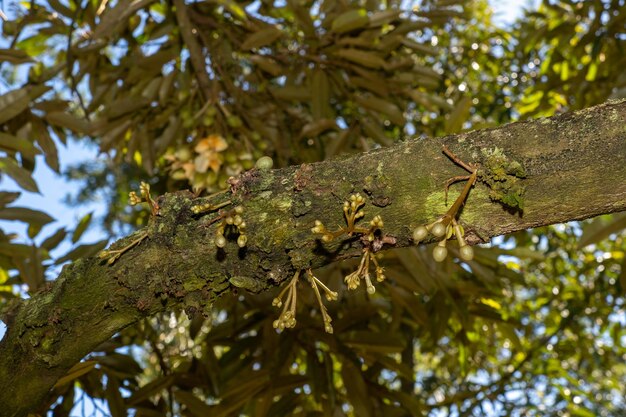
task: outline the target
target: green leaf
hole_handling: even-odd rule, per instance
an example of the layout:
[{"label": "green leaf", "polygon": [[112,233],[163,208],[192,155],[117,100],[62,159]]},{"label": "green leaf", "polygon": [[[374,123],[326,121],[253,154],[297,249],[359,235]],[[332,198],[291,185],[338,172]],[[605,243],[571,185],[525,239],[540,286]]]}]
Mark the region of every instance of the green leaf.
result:
[{"label": "green leaf", "polygon": [[281,75],[285,69],[285,68],[272,59],[271,58],[259,55],[254,55],[249,58],[251,62],[258,66],[261,70],[266,72],[270,74],[275,77]]},{"label": "green leaf", "polygon": [[316,69],[313,73],[310,86],[311,90],[311,112],[315,120],[316,119],[332,118],[333,114],[330,104],[330,99],[331,91],[329,79],[324,70]]},{"label": "green leaf", "polygon": [[18,152],[25,156],[29,157],[31,160],[37,154],[41,153],[34,145],[30,140],[23,138],[18,137],[5,133],[0,132],[0,150],[3,150],[13,152]]},{"label": "green leaf", "polygon": [[0,62],[8,62],[12,64],[17,65],[34,61],[27,53],[21,50],[17,49],[0,49]]},{"label": "green leaf", "polygon": [[100,364],[105,366],[110,369],[121,373],[125,375],[133,376],[141,373],[143,371],[141,367],[132,356],[115,352],[113,353],[108,353],[107,355],[94,357],[95,360]]},{"label": "green leaf", "polygon": [[402,42],[403,45],[413,50],[413,51],[421,53],[421,54],[434,56],[437,55],[438,51],[437,49],[427,45],[419,43],[413,40],[404,38]]},{"label": "green leaf", "polygon": [[26,222],[30,224],[40,225],[42,226],[51,222],[55,220],[52,217],[45,213],[40,211],[28,208],[22,207],[6,207],[0,210],[0,219],[16,221],[21,221]]},{"label": "green leaf", "polygon": [[82,217],[73,233],[72,238],[72,243],[76,243],[80,238],[89,225],[92,218],[92,213],[88,213],[88,214]]},{"label": "green leaf", "polygon": [[28,285],[30,292],[36,292],[45,282],[44,270],[42,265],[42,261],[47,258],[47,254],[42,250],[33,245],[29,247],[30,249],[28,256],[17,258],[13,258],[14,263],[20,274],[20,278]]},{"label": "green leaf", "polygon": [[503,334],[503,336],[510,340],[514,344],[515,350],[519,352],[525,350],[516,332],[514,326],[508,323],[500,322],[496,324],[498,328]]},{"label": "green leaf", "polygon": [[389,291],[393,302],[402,307],[408,312],[415,322],[425,326],[428,322],[428,315],[422,304],[415,300],[415,295],[407,291],[400,287],[393,287],[389,286]]},{"label": "green leaf", "polygon": [[377,69],[381,69],[385,67],[385,60],[378,54],[373,52],[369,52],[361,50],[349,48],[344,48],[333,52],[332,54],[337,57],[342,58],[346,60],[363,66],[369,68]]},{"label": "green leaf", "polygon": [[2,191],[1,193],[0,191],[0,208],[4,208],[7,205],[15,201],[22,194],[19,192],[6,192]]},{"label": "green leaf", "polygon": [[44,152],[46,164],[53,170],[58,173],[59,169],[58,152],[57,147],[54,141],[51,137],[47,128],[43,121],[39,119],[33,121],[33,131],[36,137],[36,140],[39,146]]},{"label": "green leaf", "polygon": [[239,402],[244,398],[249,398],[251,394],[255,393],[267,386],[271,382],[269,371],[265,370],[261,370],[259,371],[252,371],[248,377],[243,379],[243,382],[238,380],[227,387],[222,395],[225,401],[230,403]]},{"label": "green leaf", "polygon": [[306,124],[302,129],[300,136],[303,137],[317,137],[322,133],[329,130],[333,129],[337,129],[337,126],[335,120],[329,119],[320,119]]},{"label": "green leaf", "polygon": [[373,408],[367,388],[361,372],[349,359],[345,358],[342,363],[342,367],[341,371],[342,377],[348,396],[348,398],[354,410],[355,415],[361,417],[373,417]]},{"label": "green leaf", "polygon": [[468,358],[468,348],[462,343],[460,343],[458,347],[458,359],[460,367],[461,375],[465,378],[467,374]]},{"label": "green leaf", "polygon": [[232,14],[241,20],[247,20],[247,16],[245,10],[238,4],[235,1],[231,0],[218,0],[217,2],[220,4],[224,5]]},{"label": "green leaf", "polygon": [[124,401],[120,391],[120,385],[118,379],[107,374],[107,385],[105,391],[105,399],[107,400],[107,404],[111,413],[111,417],[125,417],[128,415]]},{"label": "green leaf", "polygon": [[369,23],[369,19],[367,15],[367,11],[364,9],[360,9],[356,10],[350,10],[341,14],[334,19],[331,25],[331,31],[338,34],[341,34],[366,27]]},{"label": "green leaf", "polygon": [[76,364],[67,372],[65,376],[61,377],[55,384],[53,388],[58,389],[84,375],[92,370],[95,366],[97,362],[93,360],[85,360],[87,361],[80,362]]},{"label": "green leaf", "polygon": [[303,3],[297,0],[286,0],[289,7],[293,12],[297,25],[308,37],[312,38],[316,36],[315,28],[313,21],[311,17],[311,11],[310,7],[305,7]]},{"label": "green leaf", "polygon": [[0,124],[12,119],[26,109],[27,109],[31,100],[28,93],[28,89],[25,87],[20,89],[10,91],[1,96],[0,97]]},{"label": "green leaf", "polygon": [[401,352],[404,348],[405,344],[401,337],[394,334],[364,331],[353,331],[341,336],[341,338],[344,344],[353,348],[373,352],[388,354]]},{"label": "green leaf", "polygon": [[100,147],[102,151],[108,151],[120,141],[123,139],[127,132],[133,124],[132,120],[128,118],[124,118],[111,123],[107,125],[107,127],[103,129],[104,134],[102,136],[101,143]]},{"label": "green leaf", "polygon": [[49,48],[48,43],[50,37],[44,33],[39,31],[34,34],[25,38],[21,39],[16,45],[19,49],[31,56],[38,56],[45,52]]},{"label": "green leaf", "polygon": [[118,3],[112,8],[105,8],[104,13],[100,16],[101,18],[100,22],[96,27],[92,35],[92,39],[105,38],[109,38],[116,34],[119,27],[123,24],[127,24],[129,18],[139,10],[155,2],[155,0],[132,0]]},{"label": "green leaf", "polygon": [[623,231],[626,227],[626,213],[619,213],[608,216],[599,216],[583,226],[583,232],[578,244],[578,250],[588,245],[597,243],[605,239],[611,235]]},{"label": "green leaf", "polygon": [[578,405],[573,404],[569,405],[568,410],[571,414],[572,416],[579,417],[594,417],[598,415],[593,411],[588,409],[588,408]]},{"label": "green leaf", "polygon": [[170,374],[171,375],[160,376],[149,382],[149,383],[138,389],[132,394],[128,400],[128,405],[130,406],[138,404],[147,399],[155,395],[160,393],[164,390],[169,387],[173,384],[175,380],[175,376]]},{"label": "green leaf", "polygon": [[213,408],[198,398],[192,393],[187,391],[176,390],[174,395],[179,402],[186,407],[187,411],[192,414],[191,415],[199,417],[203,417],[215,415]]},{"label": "green leaf", "polygon": [[33,239],[37,236],[41,230],[43,226],[40,224],[34,223],[30,223],[28,226],[27,230],[27,234],[30,239]]},{"label": "green leaf", "polygon": [[282,100],[297,101],[308,101],[310,98],[310,90],[303,86],[299,86],[287,85],[283,87],[269,87],[268,89],[273,96],[277,98]]},{"label": "green leaf", "polygon": [[463,128],[463,124],[467,121],[470,115],[470,111],[472,104],[472,99],[466,96],[461,98],[458,102],[454,109],[446,120],[445,125],[445,130],[447,134],[451,134],[460,132]]},{"label": "green leaf", "polygon": [[275,27],[271,26],[253,33],[247,37],[241,46],[241,50],[247,51],[252,49],[256,49],[273,43],[283,35],[283,32],[279,29]]},{"label": "green leaf", "polygon": [[589,65],[587,73],[585,77],[585,80],[591,82],[595,80],[597,76],[598,68],[598,64],[597,66],[596,62],[593,62]]},{"label": "green leaf", "polygon": [[69,8],[64,5],[58,0],[46,0],[50,7],[51,7],[57,12],[68,18],[73,19],[75,15],[75,13]]},{"label": "green leaf", "polygon": [[65,128],[70,130],[76,133],[83,134],[89,134],[91,131],[91,127],[90,123],[86,120],[77,117],[69,113],[62,111],[55,111],[47,113],[44,117],[50,124]]},{"label": "green leaf", "polygon": [[39,192],[37,185],[33,179],[30,172],[17,164],[12,158],[4,157],[0,157],[0,172],[4,172],[9,176],[22,188],[27,191],[35,192]]},{"label": "green leaf", "polygon": [[10,257],[15,257],[28,258],[32,251],[32,247],[29,245],[13,243],[5,242],[0,242],[0,254],[4,255],[8,255]]},{"label": "green leaf", "polygon": [[369,18],[369,27],[375,27],[384,25],[389,23],[399,18],[401,12],[398,10],[393,10],[388,10],[373,12]]},{"label": "green leaf", "polygon": [[44,240],[40,246],[48,251],[49,251],[57,247],[63,240],[67,234],[67,233],[64,227],[58,229],[50,236]]},{"label": "green leaf", "polygon": [[358,95],[358,94],[353,97],[357,103],[364,108],[366,108],[385,115],[396,125],[403,126],[405,122],[404,116],[401,109],[399,109],[397,105],[389,101],[370,95]]},{"label": "green leaf", "polygon": [[361,77],[351,76],[349,79],[350,84],[359,88],[365,89],[370,91],[382,97],[387,97],[389,94],[388,81],[380,78],[376,79]]},{"label": "green leaf", "polygon": [[621,268],[619,278],[619,280],[623,294],[626,294],[626,257],[625,255],[621,263]]},{"label": "green leaf", "polygon": [[362,128],[366,135],[370,137],[377,142],[384,146],[389,146],[393,143],[391,139],[386,135],[384,130],[383,130],[378,123],[374,122],[369,118],[364,118],[360,120]]}]

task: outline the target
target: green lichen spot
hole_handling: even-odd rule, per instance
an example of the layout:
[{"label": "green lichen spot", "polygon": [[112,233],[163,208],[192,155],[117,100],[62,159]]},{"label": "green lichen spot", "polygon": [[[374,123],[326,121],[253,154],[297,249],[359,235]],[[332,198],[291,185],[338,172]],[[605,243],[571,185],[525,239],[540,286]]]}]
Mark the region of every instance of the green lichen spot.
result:
[{"label": "green lichen spot", "polygon": [[502,149],[496,148],[491,149],[486,149],[482,151],[484,160],[482,168],[478,171],[479,180],[487,185],[490,189],[490,198],[512,209],[522,211],[524,206],[524,202],[523,195],[525,190],[520,180],[526,178],[526,173],[522,165],[517,161],[511,159],[505,155]]},{"label": "green lichen spot", "polygon": [[202,289],[207,283],[206,281],[196,276],[186,278],[183,283],[183,287],[186,292],[190,292]]},{"label": "green lichen spot", "polygon": [[259,291],[261,288],[260,282],[255,279],[249,277],[243,276],[234,276],[229,278],[230,284],[238,288],[240,288],[255,292]]},{"label": "green lichen spot", "polygon": [[284,198],[286,199],[282,199],[277,202],[277,208],[278,208],[285,211],[290,209],[292,205],[292,200],[289,198]]},{"label": "green lichen spot", "polygon": [[[444,191],[440,191],[436,192],[430,193],[427,197],[424,207],[429,213],[424,213],[426,218],[432,218],[438,216],[446,210],[445,199],[445,195]],[[454,193],[451,192],[449,195],[449,200],[451,196],[454,197]]]}]

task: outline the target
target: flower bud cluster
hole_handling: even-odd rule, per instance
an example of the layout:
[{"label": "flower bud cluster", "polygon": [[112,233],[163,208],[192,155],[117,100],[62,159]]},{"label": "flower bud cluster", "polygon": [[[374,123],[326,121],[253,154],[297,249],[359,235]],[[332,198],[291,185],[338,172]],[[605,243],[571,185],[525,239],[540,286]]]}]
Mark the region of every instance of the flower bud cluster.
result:
[{"label": "flower bud cluster", "polygon": [[147,183],[142,181],[140,184],[140,196],[138,196],[134,190],[129,193],[129,203],[132,207],[141,203],[146,202],[149,206],[151,210],[151,213],[153,216],[157,214],[159,208],[157,203],[151,198],[150,191],[150,185]]},{"label": "flower bud cluster", "polygon": [[214,239],[215,245],[219,248],[224,248],[227,242],[226,235],[231,232],[238,234],[237,241],[237,245],[241,248],[246,246],[248,239],[246,232],[246,223],[242,216],[244,209],[242,206],[237,206],[232,210],[224,214],[222,221],[216,230]]},{"label": "flower bud cluster", "polygon": [[433,251],[433,257],[436,262],[443,262],[449,253],[446,247],[447,240],[455,235],[459,245],[459,257],[463,260],[468,261],[472,260],[474,255],[473,248],[467,244],[465,240],[463,227],[457,223],[457,219],[459,211],[465,202],[470,191],[476,182],[478,169],[476,165],[464,163],[444,145],[443,151],[451,160],[468,171],[471,175],[453,177],[446,182],[445,189],[446,203],[447,201],[448,187],[452,184],[459,181],[467,181],[462,191],[455,201],[445,214],[434,222],[427,225],[421,225],[414,229],[412,236],[414,243],[418,244],[426,238],[429,233],[440,239]]},{"label": "flower bud cluster", "polygon": [[[282,330],[295,327],[296,323],[297,291],[297,285],[302,271],[298,271],[277,297],[273,299],[272,305],[278,308],[282,308],[281,314],[273,323],[273,327],[278,330]],[[313,290],[321,312],[325,330],[328,333],[333,333],[332,320],[322,300],[319,288],[320,286],[324,292],[325,298],[329,301],[337,300],[338,294],[330,289],[315,276],[309,268],[306,272],[308,280]]]},{"label": "flower bud cluster", "polygon": [[472,261],[474,254],[473,248],[466,243],[465,238],[465,233],[463,228],[453,217],[446,226],[445,217],[439,219],[431,224],[418,226],[413,232],[413,240],[416,245],[423,240],[431,233],[436,237],[442,238],[437,244],[433,250],[433,257],[436,262],[443,262],[449,253],[446,247],[447,242],[454,234],[459,245],[459,257],[465,261]]},{"label": "flower bud cluster", "polygon": [[[370,294],[375,294],[375,288],[372,282],[369,270],[370,261],[375,265],[376,275],[377,282],[382,282],[386,278],[383,271],[383,268],[379,265],[374,252],[377,248],[372,244],[376,239],[376,235],[377,231],[381,230],[384,225],[381,215],[376,215],[369,223],[369,228],[365,228],[356,226],[356,222],[363,217],[365,213],[362,209],[365,203],[365,199],[359,194],[350,195],[349,201],[345,201],[343,205],[343,210],[346,226],[336,231],[329,231],[320,220],[316,220],[311,232],[315,234],[322,234],[322,242],[329,242],[342,235],[352,236],[355,234],[363,235],[366,239],[362,258],[359,266],[357,270],[346,276],[344,280],[349,290],[357,289],[362,279],[366,282],[366,291]],[[379,248],[384,241],[379,243]]]}]

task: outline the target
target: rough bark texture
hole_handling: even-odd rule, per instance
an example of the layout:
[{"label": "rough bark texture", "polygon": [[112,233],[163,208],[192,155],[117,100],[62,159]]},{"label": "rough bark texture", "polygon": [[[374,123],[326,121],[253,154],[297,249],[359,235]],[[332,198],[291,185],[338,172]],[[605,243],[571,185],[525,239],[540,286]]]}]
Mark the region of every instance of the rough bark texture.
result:
[{"label": "rough bark texture", "polygon": [[[489,188],[479,183],[473,189],[460,217],[473,244],[485,238],[529,228],[626,210],[626,102],[616,102],[565,115],[441,138],[410,140],[388,148],[346,158],[270,171],[251,170],[232,182],[231,190],[210,200],[213,204],[229,200],[243,207],[248,237],[247,247],[240,250],[233,239],[221,250],[213,244],[217,212],[194,216],[190,207],[207,201],[183,192],[159,197],[160,212],[147,227],[148,238],[122,256],[111,266],[97,258],[83,259],[64,267],[58,279],[44,290],[13,309],[5,319],[9,329],[0,344],[0,402],[3,416],[19,416],[36,407],[54,384],[74,364],[115,333],[142,318],[181,304],[189,311],[201,310],[233,285],[257,292],[279,285],[301,268],[316,267],[361,253],[359,240],[337,241],[325,245],[309,231],[317,218],[330,228],[343,225],[341,204],[354,192],[366,196],[367,219],[379,213],[385,221],[385,232],[397,238],[397,247],[409,245],[413,227],[433,220],[446,211],[442,184],[450,177],[465,173],[440,152],[444,143],[466,162],[481,163],[484,149],[498,148],[523,165],[529,177],[522,181],[526,188],[524,214],[512,213],[489,199]],[[134,239],[132,235],[112,245],[119,249]],[[450,200],[458,194],[461,185],[451,187]]]}]

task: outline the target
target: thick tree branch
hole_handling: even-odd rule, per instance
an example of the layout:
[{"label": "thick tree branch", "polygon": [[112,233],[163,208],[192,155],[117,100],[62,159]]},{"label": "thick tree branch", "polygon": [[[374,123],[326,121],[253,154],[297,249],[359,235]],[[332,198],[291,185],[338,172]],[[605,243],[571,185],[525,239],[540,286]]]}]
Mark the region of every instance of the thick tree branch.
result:
[{"label": "thick tree branch", "polygon": [[[56,281],[47,289],[20,304],[5,318],[9,329],[0,344],[0,403],[6,416],[24,415],[35,407],[70,367],[112,335],[142,318],[182,304],[189,312],[199,311],[234,285],[258,292],[278,285],[300,268],[316,267],[361,253],[358,240],[322,244],[310,230],[317,218],[330,227],[343,225],[341,204],[354,192],[366,196],[368,219],[379,213],[385,221],[385,232],[397,238],[397,246],[409,246],[412,229],[445,213],[443,185],[448,178],[465,173],[440,152],[444,143],[466,162],[481,163],[483,149],[499,148],[523,165],[527,172],[524,215],[510,213],[489,199],[489,190],[479,182],[472,191],[460,217],[473,243],[485,238],[529,228],[626,210],[626,101],[607,104],[570,114],[436,139],[414,140],[349,158],[267,171],[251,170],[232,182],[231,191],[211,200],[215,204],[229,200],[244,208],[243,217],[247,224],[248,245],[241,250],[233,239],[221,250],[212,241],[219,222],[211,222],[218,214],[194,215],[191,206],[208,202],[184,192],[159,197],[160,211],[147,228],[148,237],[110,266],[97,258],[83,259],[65,267]],[[112,246],[119,249],[133,240],[132,235]],[[450,190],[453,199],[462,186],[456,185]]]}]

